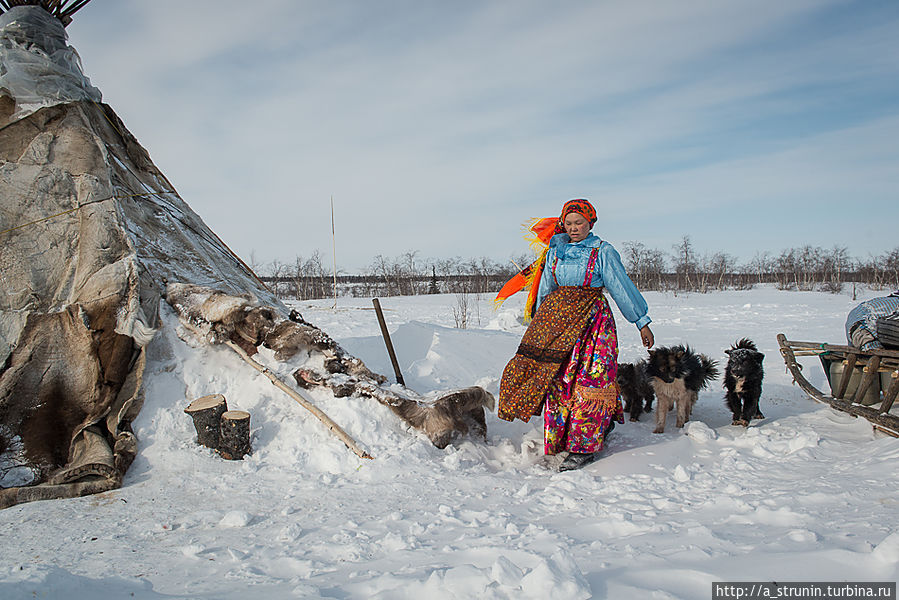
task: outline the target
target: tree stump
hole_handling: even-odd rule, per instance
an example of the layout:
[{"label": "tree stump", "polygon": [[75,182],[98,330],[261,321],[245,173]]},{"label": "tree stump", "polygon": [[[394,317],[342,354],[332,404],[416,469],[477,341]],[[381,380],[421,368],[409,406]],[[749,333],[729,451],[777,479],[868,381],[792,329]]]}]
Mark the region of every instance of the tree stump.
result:
[{"label": "tree stump", "polygon": [[251,451],[250,440],[250,413],[243,411],[226,411],[221,418],[221,438],[218,450],[222,457],[229,460],[240,460]]},{"label": "tree stump", "polygon": [[218,449],[220,442],[221,420],[223,414],[228,410],[225,397],[220,394],[213,394],[196,399],[183,411],[193,419],[197,435],[198,444],[214,449]]}]

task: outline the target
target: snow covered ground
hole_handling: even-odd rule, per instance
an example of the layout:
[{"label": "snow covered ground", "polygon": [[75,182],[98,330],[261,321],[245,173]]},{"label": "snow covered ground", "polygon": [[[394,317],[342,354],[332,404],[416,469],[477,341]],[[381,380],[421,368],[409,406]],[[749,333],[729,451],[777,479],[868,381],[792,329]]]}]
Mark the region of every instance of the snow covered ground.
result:
[{"label": "snow covered ground", "polygon": [[[201,598],[205,599],[284,598],[567,598],[710,598],[714,581],[896,581],[899,574],[899,440],[873,432],[869,423],[809,401],[786,372],[774,338],[779,331],[796,340],[842,342],[844,317],[855,303],[849,296],[760,289],[699,295],[647,293],[657,346],[685,342],[723,362],[725,349],[740,337],[751,337],[766,355],[762,408],[767,418],[747,429],[730,426],[720,381],[701,395],[691,422],[676,430],[671,414],[665,434],[652,435],[651,415],[616,428],[601,460],[580,471],[556,473],[557,458],[543,457],[540,421],[510,424],[488,415],[488,441],[465,441],[440,451],[375,402],[314,393],[317,404],[376,458],[360,460],[303,409],[225,348],[193,348],[173,334],[174,323],[153,341],[145,406],[134,426],[142,448],[121,489],[93,497],[26,504],[0,511],[0,598]],[[522,297],[493,312],[490,297],[470,298],[469,329],[453,328],[456,295],[381,299],[408,387],[423,393],[476,384],[496,393],[500,374],[524,331],[516,319]],[[341,298],[335,311],[330,300],[296,304],[299,311],[378,372],[393,374],[369,300]],[[252,413],[254,454],[232,463],[195,444],[191,420],[182,410],[193,398],[212,393],[224,393],[231,407]],[[618,317],[622,361],[643,356],[636,330]],[[825,386],[821,368],[811,358],[805,371],[815,385]],[[286,377],[296,365],[277,365],[265,349],[260,357]],[[879,294],[866,291],[857,301]]]}]

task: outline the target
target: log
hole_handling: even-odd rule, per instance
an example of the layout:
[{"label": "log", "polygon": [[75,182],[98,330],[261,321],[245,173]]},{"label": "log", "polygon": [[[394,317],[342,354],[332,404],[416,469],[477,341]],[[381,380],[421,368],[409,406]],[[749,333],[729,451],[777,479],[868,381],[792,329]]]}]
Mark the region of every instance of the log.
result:
[{"label": "log", "polygon": [[228,460],[240,460],[251,451],[250,436],[250,413],[243,411],[227,411],[221,417],[221,438],[218,450],[222,457]]},{"label": "log", "polygon": [[201,445],[214,449],[218,448],[220,444],[221,420],[222,415],[228,410],[225,397],[219,393],[202,397],[195,400],[183,411],[192,418],[197,434],[197,442]]}]

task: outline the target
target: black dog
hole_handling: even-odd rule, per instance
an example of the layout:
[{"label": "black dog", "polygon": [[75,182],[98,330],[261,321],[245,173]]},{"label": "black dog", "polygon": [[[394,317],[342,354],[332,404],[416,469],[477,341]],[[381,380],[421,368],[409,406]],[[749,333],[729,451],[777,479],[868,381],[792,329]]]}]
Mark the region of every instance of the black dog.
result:
[{"label": "black dog", "polygon": [[634,363],[619,363],[617,369],[616,383],[625,402],[625,411],[629,413],[631,422],[638,421],[641,414],[652,410],[652,403],[655,397],[653,389],[646,372],[647,366],[645,360]]},{"label": "black dog", "polygon": [[649,352],[650,356],[647,367],[647,373],[658,400],[656,411],[656,426],[654,433],[663,433],[668,410],[676,406],[677,410],[676,427],[682,427],[689,419],[694,405],[698,398],[698,392],[718,376],[717,362],[702,354],[695,353],[689,346],[679,345],[670,347],[661,347]]},{"label": "black dog", "polygon": [[759,409],[759,401],[762,387],[764,354],[760,353],[753,342],[748,339],[744,338],[733,345],[731,349],[725,351],[729,356],[725,372],[724,385],[726,392],[726,403],[733,415],[733,425],[748,426],[751,419],[765,418]]}]

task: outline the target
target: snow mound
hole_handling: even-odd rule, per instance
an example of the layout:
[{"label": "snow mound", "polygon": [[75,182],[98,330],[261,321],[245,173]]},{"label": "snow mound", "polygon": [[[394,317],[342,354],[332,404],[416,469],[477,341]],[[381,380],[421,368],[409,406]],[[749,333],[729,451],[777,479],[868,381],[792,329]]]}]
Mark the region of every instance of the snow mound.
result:
[{"label": "snow mound", "polygon": [[705,443],[718,439],[718,434],[704,423],[700,421],[690,421],[684,425],[684,432],[689,438],[698,443]]}]

